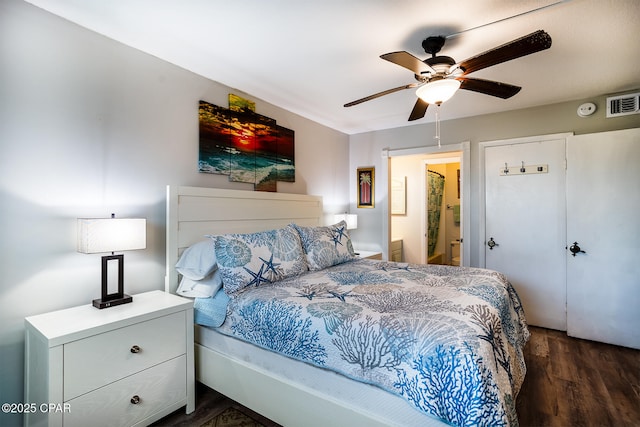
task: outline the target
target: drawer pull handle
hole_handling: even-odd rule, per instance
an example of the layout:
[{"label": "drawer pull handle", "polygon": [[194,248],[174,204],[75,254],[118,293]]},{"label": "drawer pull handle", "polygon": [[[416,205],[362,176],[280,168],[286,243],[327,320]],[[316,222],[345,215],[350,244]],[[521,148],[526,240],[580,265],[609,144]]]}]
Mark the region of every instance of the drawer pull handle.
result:
[{"label": "drawer pull handle", "polygon": [[139,396],[138,395],[134,395],[130,400],[131,403],[134,404],[138,404],[140,401],[141,400]]},{"label": "drawer pull handle", "polygon": [[131,347],[130,352],[136,354],[134,353],[138,353],[142,350],[141,349],[139,346],[135,345]]}]

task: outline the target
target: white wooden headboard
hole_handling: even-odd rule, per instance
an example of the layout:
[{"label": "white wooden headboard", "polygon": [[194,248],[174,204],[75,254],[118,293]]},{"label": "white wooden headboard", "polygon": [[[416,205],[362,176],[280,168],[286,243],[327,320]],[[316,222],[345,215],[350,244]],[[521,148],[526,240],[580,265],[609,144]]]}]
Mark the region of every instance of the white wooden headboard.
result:
[{"label": "white wooden headboard", "polygon": [[322,198],[318,196],[278,193],[192,187],[169,185],[167,190],[166,259],[165,291],[175,293],[178,286],[178,275],[174,267],[182,251],[192,244],[204,239],[206,234],[246,233],[279,228],[291,223],[307,226],[322,225],[323,214]]}]

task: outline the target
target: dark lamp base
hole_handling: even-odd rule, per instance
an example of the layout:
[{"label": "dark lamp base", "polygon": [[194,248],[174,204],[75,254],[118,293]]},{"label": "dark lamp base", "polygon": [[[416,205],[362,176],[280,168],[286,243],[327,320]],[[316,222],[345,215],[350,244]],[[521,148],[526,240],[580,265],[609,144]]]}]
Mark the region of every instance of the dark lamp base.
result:
[{"label": "dark lamp base", "polygon": [[112,298],[105,298],[107,299],[102,298],[93,300],[93,306],[99,309],[107,308],[110,307],[124,304],[132,302],[132,297],[126,294],[123,294],[122,297]]},{"label": "dark lamp base", "polygon": [[[93,306],[99,309],[107,308],[132,302],[132,297],[124,293],[123,276],[123,255],[118,255],[102,256],[102,272],[101,299],[93,299]],[[118,292],[108,293],[108,267],[107,265],[109,261],[117,263],[118,279],[117,277]]]}]

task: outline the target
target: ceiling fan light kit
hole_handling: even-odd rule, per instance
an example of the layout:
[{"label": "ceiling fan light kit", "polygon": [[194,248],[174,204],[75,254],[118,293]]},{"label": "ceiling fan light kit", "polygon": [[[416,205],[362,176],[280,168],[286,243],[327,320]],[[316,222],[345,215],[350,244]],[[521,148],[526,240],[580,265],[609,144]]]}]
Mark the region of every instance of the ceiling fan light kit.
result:
[{"label": "ceiling fan light kit", "polygon": [[412,71],[417,82],[387,90],[347,103],[344,107],[350,107],[401,90],[418,87],[416,94],[418,98],[409,116],[409,121],[423,118],[430,104],[439,105],[452,97],[458,89],[462,89],[505,99],[512,97],[520,91],[521,87],[505,83],[488,80],[467,77],[468,74],[505,62],[541,51],[550,48],[552,43],[551,37],[543,30],[539,30],[530,34],[489,50],[460,62],[456,62],[453,58],[446,56],[435,56],[444,45],[447,37],[439,36],[427,37],[422,43],[423,50],[432,56],[424,61],[405,51],[392,52],[380,56],[381,58]]},{"label": "ceiling fan light kit", "polygon": [[434,104],[438,105],[450,99],[461,86],[461,82],[454,79],[440,79],[428,83],[419,87],[416,91],[417,96],[429,104]]}]

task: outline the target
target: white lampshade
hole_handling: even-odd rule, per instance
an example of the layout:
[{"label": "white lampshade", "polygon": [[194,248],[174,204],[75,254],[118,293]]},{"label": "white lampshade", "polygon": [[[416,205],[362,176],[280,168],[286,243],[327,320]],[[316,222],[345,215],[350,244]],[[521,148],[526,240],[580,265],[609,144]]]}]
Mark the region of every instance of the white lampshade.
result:
[{"label": "white lampshade", "polygon": [[429,104],[439,104],[450,99],[459,88],[461,84],[460,81],[453,79],[442,79],[431,82],[419,87],[416,91],[417,96]]},{"label": "white lampshade", "polygon": [[97,253],[111,252],[142,249],[146,249],[146,219],[142,218],[78,218],[78,252],[90,254]]},{"label": "white lampshade", "polygon": [[339,222],[343,220],[347,223],[347,228],[348,230],[353,229],[357,229],[357,215],[355,214],[336,214],[333,219],[337,222]]}]

